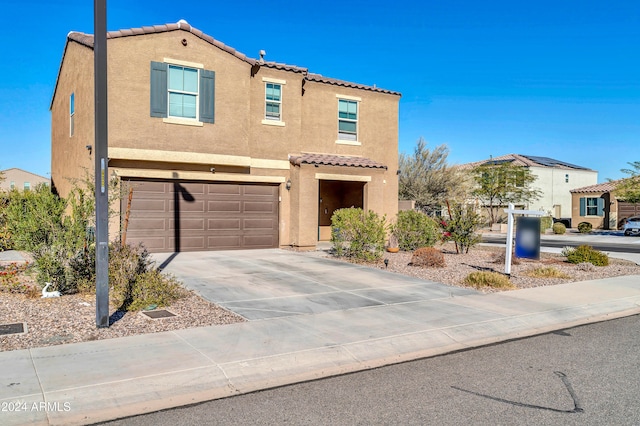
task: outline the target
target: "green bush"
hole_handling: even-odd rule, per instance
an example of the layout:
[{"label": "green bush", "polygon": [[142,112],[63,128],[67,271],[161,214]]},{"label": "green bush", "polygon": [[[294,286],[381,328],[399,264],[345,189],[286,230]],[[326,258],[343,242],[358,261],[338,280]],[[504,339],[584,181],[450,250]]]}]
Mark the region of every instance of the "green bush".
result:
[{"label": "green bush", "polygon": [[494,288],[503,288],[507,289],[516,288],[511,283],[508,277],[502,274],[495,272],[481,271],[471,273],[464,279],[464,283],[475,288],[489,287]]},{"label": "green bush", "polygon": [[559,222],[557,222],[553,224],[552,229],[555,235],[556,234],[564,234],[566,231],[566,227],[563,223]]},{"label": "green bush", "polygon": [[607,266],[609,263],[609,258],[606,254],[594,249],[587,245],[580,245],[575,250],[568,254],[567,261],[574,264],[578,264],[586,262],[593,264],[595,266]]},{"label": "green bush", "polygon": [[541,217],[541,224],[540,228],[542,233],[544,233],[547,229],[551,229],[553,224],[553,220],[552,217],[548,216],[543,216],[545,217]]},{"label": "green bush", "polygon": [[481,237],[476,232],[479,227],[483,222],[482,217],[476,213],[474,207],[470,205],[455,205],[450,208],[451,216],[448,221],[442,220],[441,224],[443,231],[443,241],[454,241],[459,252],[464,253],[468,253],[469,249],[481,241]]},{"label": "green bush", "polygon": [[440,231],[437,222],[424,213],[413,210],[406,210],[398,213],[396,222],[391,227],[391,233],[396,236],[399,248],[404,251],[413,251],[420,247],[432,247],[438,240],[440,236]]},{"label": "green bush", "polygon": [[381,258],[384,250],[385,234],[385,217],[380,217],[373,211],[364,212],[361,208],[347,208],[334,211],[332,218],[332,229],[331,240],[334,252],[338,257],[346,257],[360,260],[371,261],[377,260]]},{"label": "green bush", "polygon": [[592,231],[592,224],[588,222],[583,222],[579,223],[577,228],[580,233],[588,233]]}]

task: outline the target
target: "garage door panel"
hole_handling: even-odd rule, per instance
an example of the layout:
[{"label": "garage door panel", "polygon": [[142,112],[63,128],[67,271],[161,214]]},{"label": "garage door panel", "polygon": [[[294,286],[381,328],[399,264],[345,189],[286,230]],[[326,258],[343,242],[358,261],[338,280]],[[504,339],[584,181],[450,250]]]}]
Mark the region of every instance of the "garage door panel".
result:
[{"label": "garage door panel", "polygon": [[260,196],[273,197],[277,191],[277,187],[273,186],[248,185],[247,185],[243,187],[245,195],[256,195]]},{"label": "garage door panel", "polygon": [[214,249],[232,249],[240,247],[242,244],[242,240],[241,236],[235,235],[230,235],[226,236],[212,236],[208,237],[208,244],[209,248]]},{"label": "garage door panel", "polygon": [[[205,219],[201,217],[199,218],[191,219],[187,219],[181,218],[178,229],[181,231],[197,231],[201,232],[205,231]],[[169,225],[168,229],[173,230],[175,229],[175,220],[169,220],[170,225]]]},{"label": "garage door panel", "polygon": [[259,248],[268,248],[273,247],[274,243],[274,236],[270,235],[252,235],[243,237],[243,243],[244,247]]},{"label": "garage door panel", "polygon": [[274,220],[270,219],[243,219],[243,229],[248,230],[267,230],[271,232],[275,226]]},{"label": "garage door panel", "polygon": [[207,193],[213,195],[237,195],[237,196],[241,195],[241,186],[236,184],[209,184],[207,187]]},{"label": "garage door panel", "polygon": [[[278,246],[278,201],[279,189],[277,185],[255,184],[185,182],[169,182],[134,180],[130,184],[134,189],[128,235],[127,240],[134,243],[143,242],[151,252],[175,251],[175,238],[179,237],[179,251],[187,251],[247,248],[266,248]],[[179,228],[175,229],[175,216],[179,217]],[[122,212],[127,207],[124,199],[121,206]],[[175,203],[178,199],[177,209]]]},{"label": "garage door panel", "polygon": [[232,230],[236,231],[241,229],[241,219],[231,217],[233,218],[212,219],[208,219],[208,230]]},{"label": "garage door panel", "polygon": [[243,211],[250,213],[264,213],[269,214],[273,213],[276,208],[275,203],[271,202],[250,202],[243,202]]},{"label": "garage door panel", "polygon": [[166,200],[160,199],[142,199],[138,198],[136,199],[132,199],[131,207],[131,211],[152,213],[153,212],[160,213],[164,214],[167,205]]},{"label": "garage door panel", "polygon": [[208,202],[208,212],[228,212],[241,213],[241,201],[224,201],[214,200]]},{"label": "garage door panel", "polygon": [[147,234],[146,230],[147,231],[151,231],[158,230],[164,231],[168,229],[166,225],[166,218],[157,218],[131,217],[129,221],[128,228],[129,226],[128,232],[131,234],[135,233],[140,234]]},{"label": "garage door panel", "polygon": [[[187,202],[181,200],[178,205],[179,211],[182,213],[196,212],[201,213],[205,213],[205,202],[201,200],[197,201]],[[170,202],[170,206],[167,210],[170,212],[175,212],[175,202]]]}]

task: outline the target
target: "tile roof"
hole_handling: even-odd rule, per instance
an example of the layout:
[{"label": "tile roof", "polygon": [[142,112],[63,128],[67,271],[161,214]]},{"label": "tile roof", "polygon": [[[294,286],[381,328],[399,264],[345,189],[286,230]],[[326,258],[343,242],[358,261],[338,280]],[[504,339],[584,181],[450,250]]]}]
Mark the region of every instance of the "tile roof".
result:
[{"label": "tile roof", "polygon": [[479,165],[495,163],[494,164],[509,162],[515,165],[527,167],[550,167],[571,170],[583,170],[587,171],[592,170],[585,167],[575,165],[547,157],[532,156],[519,154],[508,154],[497,157],[492,157],[491,159],[468,163],[458,166],[461,169],[470,169]]},{"label": "tile roof", "polygon": [[[186,20],[181,20],[176,23],[141,27],[107,32],[107,38],[110,39],[182,30],[186,31],[248,63],[253,66],[257,66],[277,69],[281,70],[301,73],[305,75],[305,80],[377,92],[401,96],[402,93],[379,88],[375,86],[368,86],[325,77],[319,74],[309,74],[307,68],[277,62],[258,60],[247,56],[193,27]],[[93,49],[94,40],[92,34],[87,34],[79,32],[70,32],[67,38]]]},{"label": "tile roof", "polygon": [[599,193],[610,192],[614,191],[616,186],[621,180],[617,180],[615,181],[611,181],[579,188],[576,188],[569,191],[572,193],[594,193],[598,192]]},{"label": "tile roof", "polygon": [[371,168],[376,168],[387,169],[386,165],[377,162],[373,160],[361,157],[356,157],[342,156],[327,154],[303,154],[296,156],[290,156],[289,160],[293,165],[298,166],[302,164],[337,166]]},{"label": "tile roof", "polygon": [[367,90],[400,96],[402,96],[400,92],[393,91],[379,88],[375,86],[368,86],[336,79],[325,77],[319,74],[309,73],[306,76],[306,80],[345,87]]}]

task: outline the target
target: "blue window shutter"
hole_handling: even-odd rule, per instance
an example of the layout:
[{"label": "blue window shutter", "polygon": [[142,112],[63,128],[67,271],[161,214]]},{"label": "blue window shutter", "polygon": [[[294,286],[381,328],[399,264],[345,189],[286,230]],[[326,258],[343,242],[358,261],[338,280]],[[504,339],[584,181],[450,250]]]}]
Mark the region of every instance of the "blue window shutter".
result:
[{"label": "blue window shutter", "polygon": [[151,62],[150,83],[150,115],[153,117],[167,117],[167,98],[168,94],[167,89],[167,64],[160,62]]},{"label": "blue window shutter", "polygon": [[201,122],[210,123],[214,123],[215,97],[215,72],[208,70],[201,70],[200,75],[200,81],[199,118]]},{"label": "blue window shutter", "polygon": [[597,215],[600,216],[604,216],[604,201],[606,201],[602,198],[598,198],[597,201]]},{"label": "blue window shutter", "polygon": [[586,216],[586,198],[582,197],[581,199],[580,197],[580,216]]}]

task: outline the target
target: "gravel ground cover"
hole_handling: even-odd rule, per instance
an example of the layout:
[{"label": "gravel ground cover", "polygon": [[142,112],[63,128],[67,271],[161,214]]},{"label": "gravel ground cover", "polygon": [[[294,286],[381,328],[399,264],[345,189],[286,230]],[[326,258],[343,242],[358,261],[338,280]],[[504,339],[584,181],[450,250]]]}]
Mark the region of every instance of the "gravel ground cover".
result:
[{"label": "gravel ground cover", "polygon": [[[150,319],[139,312],[119,312],[112,308],[111,324],[109,328],[97,329],[95,323],[95,295],[66,295],[59,298],[28,298],[22,295],[0,292],[0,324],[16,323],[21,322],[26,323],[27,334],[0,335],[0,351],[7,351],[102,339],[112,338],[195,327],[230,324],[245,321],[243,318],[203,299],[191,291],[186,297],[165,308],[177,316],[160,319]],[[365,265],[454,286],[464,286],[463,280],[469,273],[480,270],[504,271],[504,263],[496,262],[496,258],[505,250],[498,247],[479,246],[474,248],[467,254],[456,254],[452,244],[437,247],[443,250],[446,264],[445,268],[423,268],[409,265],[412,254],[407,252],[385,253],[383,257],[389,260],[387,267],[382,261]],[[561,255],[543,253],[540,261],[520,260],[520,264],[512,266],[511,281],[518,289],[626,275],[640,275],[640,266],[628,261],[612,259],[609,266],[601,267],[568,264]],[[533,278],[526,276],[526,271],[542,266],[552,266],[572,277],[567,279],[551,278]],[[486,292],[499,291],[490,288],[480,289]],[[22,276],[23,280],[30,280],[29,276]]]}]

